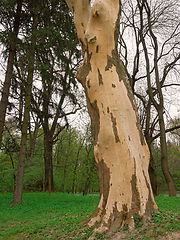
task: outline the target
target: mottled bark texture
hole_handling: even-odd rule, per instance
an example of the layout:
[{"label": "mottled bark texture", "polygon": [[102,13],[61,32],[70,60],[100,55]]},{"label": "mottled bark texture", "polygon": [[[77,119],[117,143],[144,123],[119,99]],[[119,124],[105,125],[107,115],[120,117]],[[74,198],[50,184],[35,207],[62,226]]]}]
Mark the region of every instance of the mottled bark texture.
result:
[{"label": "mottled bark texture", "polygon": [[128,225],[130,229],[134,229],[134,216],[140,215],[143,221],[151,216],[151,212],[157,210],[157,206],[154,199],[148,173],[149,157],[149,153],[147,145],[140,128],[135,101],[126,77],[123,65],[119,59],[117,52],[117,42],[119,30],[120,12],[120,0],[96,0],[91,8],[88,0],[66,0],[69,7],[73,12],[79,40],[81,44],[84,57],[84,62],[77,74],[77,78],[82,84],[85,90],[87,101],[88,110],[91,118],[92,128],[94,135],[94,153],[98,171],[100,184],[100,201],[97,208],[90,218],[85,221],[90,227],[96,225],[95,231],[100,232],[113,231],[118,228]]}]

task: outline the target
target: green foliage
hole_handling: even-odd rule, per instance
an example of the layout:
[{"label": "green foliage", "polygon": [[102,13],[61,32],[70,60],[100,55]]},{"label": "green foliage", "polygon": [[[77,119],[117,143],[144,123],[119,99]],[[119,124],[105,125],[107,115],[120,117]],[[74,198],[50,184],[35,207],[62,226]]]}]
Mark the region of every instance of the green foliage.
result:
[{"label": "green foliage", "polygon": [[[65,130],[60,133],[58,140],[54,146],[53,151],[53,160],[54,180],[55,190],[65,192],[71,193],[78,192],[84,192],[85,194],[89,192],[99,192],[99,182],[93,153],[93,149],[92,136],[88,135],[81,136],[79,132],[73,129],[67,131]],[[26,192],[33,191],[42,191],[44,182],[44,159],[43,130],[40,128],[38,132],[38,136],[36,140],[35,151],[31,156],[30,153],[31,148],[30,145],[30,138],[28,135],[27,150],[25,164],[24,181],[23,185]],[[12,144],[4,141],[3,144],[5,146],[3,152],[5,153],[0,154],[0,180],[0,191],[7,191],[12,192],[14,187],[14,175],[17,169],[18,154]],[[14,169],[12,166],[12,159],[14,164]]]},{"label": "green foliage", "polygon": [[59,140],[55,147],[53,162],[54,166],[54,177],[56,190],[66,192],[84,192],[86,187],[87,191],[95,192],[99,191],[99,184],[97,172],[94,158],[92,141],[88,141],[87,136],[81,137],[79,133],[74,129],[67,131],[63,131],[59,136]]},{"label": "green foliage", "polygon": [[143,225],[143,223],[141,221],[142,217],[139,215],[135,216],[134,217],[135,227],[138,228],[142,227]]},{"label": "green foliage", "polygon": [[13,180],[14,169],[12,168],[10,156],[6,154],[0,153],[0,192],[4,192],[8,191],[12,192],[14,187],[14,178]]},{"label": "green foliage", "polygon": [[[177,143],[173,143],[169,141],[167,144],[168,162],[169,169],[172,176],[176,185],[176,190],[179,191],[180,191],[180,151],[180,147]],[[161,165],[161,158],[160,147],[154,145],[152,149],[155,163],[155,169],[157,177],[158,187],[159,192],[169,191],[168,190],[168,189],[165,178],[162,172]]]},{"label": "green foliage", "polygon": [[109,239],[110,237],[111,236],[107,236],[104,234],[100,233],[96,233],[95,235],[96,239]]}]

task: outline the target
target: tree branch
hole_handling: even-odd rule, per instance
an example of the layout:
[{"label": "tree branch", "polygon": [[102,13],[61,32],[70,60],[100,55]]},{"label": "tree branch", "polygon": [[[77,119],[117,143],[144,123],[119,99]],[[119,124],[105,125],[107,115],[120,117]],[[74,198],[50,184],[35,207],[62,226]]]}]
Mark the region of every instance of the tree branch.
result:
[{"label": "tree branch", "polygon": [[[180,125],[176,126],[175,126],[171,128],[165,130],[165,133],[171,132],[175,130],[180,128]],[[160,137],[160,133],[151,138],[151,142],[152,142],[159,137]]]}]

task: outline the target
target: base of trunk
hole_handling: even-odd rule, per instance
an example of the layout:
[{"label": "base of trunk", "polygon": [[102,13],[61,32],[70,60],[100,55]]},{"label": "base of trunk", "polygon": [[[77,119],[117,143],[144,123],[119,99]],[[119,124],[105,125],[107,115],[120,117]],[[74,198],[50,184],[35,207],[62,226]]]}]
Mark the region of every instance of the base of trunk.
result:
[{"label": "base of trunk", "polygon": [[[128,227],[131,232],[135,229],[136,221],[137,219],[144,224],[145,224],[147,219],[151,219],[151,213],[154,212],[159,211],[150,194],[149,193],[149,198],[147,201],[146,205],[146,209],[143,214],[139,213],[142,211],[135,209],[138,203],[139,206],[145,204],[142,202],[137,203],[137,199],[134,199],[134,202],[131,203],[132,208],[128,210],[126,204],[122,204],[122,211],[119,211],[117,202],[116,202],[111,206],[107,203],[111,201],[103,201],[103,195],[101,195],[101,198],[98,206],[91,216],[83,221],[81,224],[91,228],[95,227],[94,230],[94,234],[96,233],[106,233],[110,234],[114,233],[117,228],[120,232],[124,227]],[[93,239],[93,235],[90,239]]]}]

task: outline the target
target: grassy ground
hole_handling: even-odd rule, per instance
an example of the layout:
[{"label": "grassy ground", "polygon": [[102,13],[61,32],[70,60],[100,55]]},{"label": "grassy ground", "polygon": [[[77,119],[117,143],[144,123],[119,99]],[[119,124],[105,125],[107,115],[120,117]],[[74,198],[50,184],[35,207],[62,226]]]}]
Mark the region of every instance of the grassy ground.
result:
[{"label": "grassy ground", "polygon": [[[84,196],[80,194],[70,195],[72,194],[52,193],[50,196],[46,193],[24,193],[23,198],[23,204],[12,207],[11,204],[13,196],[12,194],[2,193],[4,194],[0,194],[0,239],[8,240],[9,239],[18,239],[16,240],[25,239],[66,239],[64,240],[73,239],[87,239],[92,233],[91,229],[84,229],[78,224],[93,212],[97,205],[99,200],[99,195],[95,194]],[[156,198],[156,201],[162,213],[154,213],[151,222],[147,223],[147,226],[143,226],[138,217],[136,219],[136,230],[133,234],[129,232],[128,228],[124,228],[122,232],[126,235],[125,239],[162,239],[158,236],[163,236],[165,233],[180,230],[180,196],[171,198],[165,195],[163,195]],[[95,239],[101,239],[110,238],[110,236],[106,236],[102,234],[97,234]]]}]

